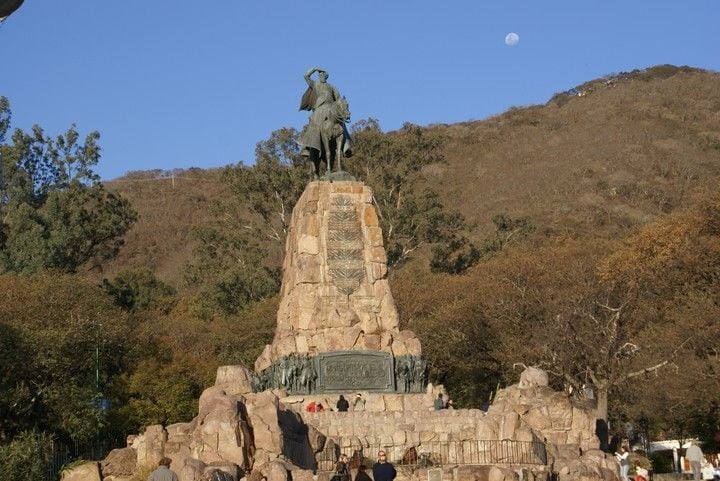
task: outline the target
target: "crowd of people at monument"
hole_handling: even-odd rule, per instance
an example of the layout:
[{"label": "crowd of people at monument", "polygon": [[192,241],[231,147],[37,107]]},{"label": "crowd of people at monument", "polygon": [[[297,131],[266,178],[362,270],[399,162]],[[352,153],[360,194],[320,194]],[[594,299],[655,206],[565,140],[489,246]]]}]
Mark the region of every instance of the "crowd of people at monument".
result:
[{"label": "crowd of people at monument", "polygon": [[[340,395],[335,407],[335,410],[339,412],[348,412],[352,406],[352,411],[365,411],[365,400],[361,393],[357,393],[353,399],[352,404],[342,395]],[[308,412],[323,412],[327,409],[320,403],[313,400],[308,403],[304,409]]]},{"label": "crowd of people at monument", "polygon": [[[361,393],[357,393],[352,401],[352,403],[341,394],[336,402],[335,411],[340,412],[348,412],[352,406],[352,411],[364,411],[365,405],[365,400]],[[452,399],[440,393],[434,402],[434,409],[437,410],[449,409],[450,410],[454,409],[454,403]],[[324,412],[327,408],[321,403],[319,403],[313,400],[308,403],[304,409],[308,412]]]}]

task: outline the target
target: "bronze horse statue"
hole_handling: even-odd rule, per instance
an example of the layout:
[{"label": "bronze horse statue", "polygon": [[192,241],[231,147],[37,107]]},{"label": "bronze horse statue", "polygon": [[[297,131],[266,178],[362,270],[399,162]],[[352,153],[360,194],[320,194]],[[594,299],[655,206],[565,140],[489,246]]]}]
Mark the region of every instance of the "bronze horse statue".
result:
[{"label": "bronze horse statue", "polygon": [[352,152],[350,144],[350,137],[345,124],[350,120],[350,113],[348,103],[344,96],[341,98],[331,103],[327,111],[327,113],[320,126],[321,151],[311,149],[310,158],[314,165],[314,173],[315,177],[320,177],[320,168],[323,161],[326,163],[327,174],[330,175],[333,171],[338,172],[342,172],[341,158],[350,156]]}]

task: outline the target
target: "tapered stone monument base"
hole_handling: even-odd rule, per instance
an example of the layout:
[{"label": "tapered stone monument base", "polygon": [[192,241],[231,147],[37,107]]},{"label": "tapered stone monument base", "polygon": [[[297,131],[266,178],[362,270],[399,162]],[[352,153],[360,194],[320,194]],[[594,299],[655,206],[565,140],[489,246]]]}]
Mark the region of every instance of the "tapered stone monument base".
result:
[{"label": "tapered stone monument base", "polygon": [[[320,354],[347,351],[385,352],[393,359],[419,359],[421,352],[420,342],[412,331],[399,331],[397,311],[387,279],[387,260],[382,233],[371,189],[359,181],[316,181],[310,183],[295,206],[286,243],[286,251],[283,269],[284,274],[274,340],[256,361],[255,370],[260,373],[289,356],[315,357]],[[403,372],[411,370],[411,365],[399,367]],[[283,371],[293,371],[292,361]],[[395,371],[395,364],[391,363],[389,369]]]}]

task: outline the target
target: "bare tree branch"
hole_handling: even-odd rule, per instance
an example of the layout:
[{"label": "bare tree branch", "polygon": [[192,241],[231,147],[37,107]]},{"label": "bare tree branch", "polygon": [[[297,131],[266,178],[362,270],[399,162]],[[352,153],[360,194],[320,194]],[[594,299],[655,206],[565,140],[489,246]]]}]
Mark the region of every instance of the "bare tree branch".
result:
[{"label": "bare tree branch", "polygon": [[626,374],[625,379],[629,379],[635,377],[648,373],[653,372],[661,368],[666,365],[671,361],[665,360],[653,366],[644,368],[644,369]]},{"label": "bare tree branch", "polygon": [[649,367],[644,368],[640,370],[628,373],[624,377],[624,379],[628,379],[652,372],[656,371],[661,368],[671,363],[671,361],[684,346],[687,343],[692,339],[692,337],[688,337],[673,350],[668,357],[668,358],[661,362]]}]

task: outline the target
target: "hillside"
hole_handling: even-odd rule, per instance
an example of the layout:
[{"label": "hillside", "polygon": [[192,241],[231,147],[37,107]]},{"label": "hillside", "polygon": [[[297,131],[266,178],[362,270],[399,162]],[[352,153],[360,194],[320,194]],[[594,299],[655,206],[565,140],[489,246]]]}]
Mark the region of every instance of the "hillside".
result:
[{"label": "hillside", "polygon": [[131,267],[145,267],[155,272],[159,278],[175,286],[181,285],[184,266],[192,255],[193,243],[192,229],[202,223],[213,207],[213,202],[226,195],[225,185],[221,179],[221,170],[190,169],[182,171],[168,172],[152,171],[131,173],[121,178],[106,183],[107,188],[121,193],[130,200],[139,214],[139,220],[125,237],[125,244],[118,257],[104,267],[103,272],[93,272],[93,276],[112,278],[119,270]]},{"label": "hillside", "polygon": [[[492,234],[491,216],[503,212],[513,217],[527,217],[542,232],[564,233],[575,237],[591,234],[608,238],[625,235],[660,215],[681,207],[691,193],[699,189],[716,189],[720,178],[720,74],[695,69],[660,66],[648,70],[591,81],[550,99],[545,105],[516,108],[482,121],[427,127],[447,136],[446,164],[433,166],[427,173],[448,203],[479,225],[474,234],[479,239]],[[108,183],[108,188],[126,194],[139,212],[141,218],[128,235],[121,255],[100,274],[107,277],[126,267],[143,266],[153,269],[162,280],[179,287],[183,266],[192,253],[191,231],[210,211],[213,202],[226,193],[219,170],[193,169],[176,173],[174,186],[171,178],[155,172],[135,173]]]},{"label": "hillside", "polygon": [[447,164],[434,168],[431,174],[448,200],[468,217],[486,225],[494,213],[505,212],[512,216],[528,216],[538,228],[583,234],[591,229],[602,235],[616,235],[618,230],[635,227],[682,205],[689,192],[699,188],[717,188],[720,171],[720,74],[695,70],[657,67],[648,71],[589,82],[565,94],[557,95],[545,105],[514,109],[484,121],[434,127],[449,137]]}]

